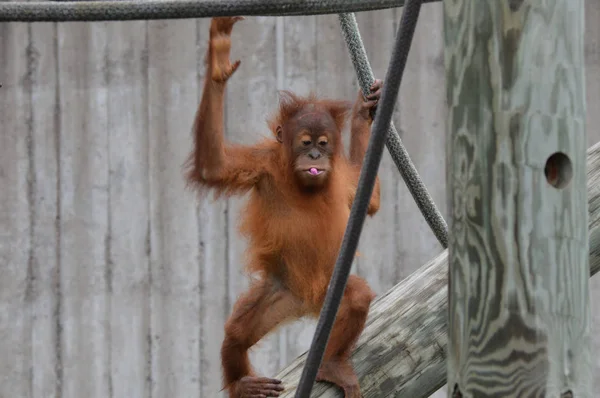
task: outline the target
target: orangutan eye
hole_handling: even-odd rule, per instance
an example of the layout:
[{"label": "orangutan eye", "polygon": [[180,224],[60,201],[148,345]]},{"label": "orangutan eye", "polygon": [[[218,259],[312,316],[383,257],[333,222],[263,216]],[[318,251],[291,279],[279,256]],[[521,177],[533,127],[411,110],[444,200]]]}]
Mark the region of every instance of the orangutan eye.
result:
[{"label": "orangutan eye", "polygon": [[322,146],[326,146],[328,142],[325,140],[321,140],[323,141],[319,141],[319,145]]},{"label": "orangutan eye", "polygon": [[328,140],[327,136],[323,136],[319,137],[319,145],[322,146],[326,146],[328,144]]},{"label": "orangutan eye", "polygon": [[301,143],[305,146],[307,146],[311,145],[312,141],[312,137],[308,134],[305,133],[301,135],[300,138]]}]

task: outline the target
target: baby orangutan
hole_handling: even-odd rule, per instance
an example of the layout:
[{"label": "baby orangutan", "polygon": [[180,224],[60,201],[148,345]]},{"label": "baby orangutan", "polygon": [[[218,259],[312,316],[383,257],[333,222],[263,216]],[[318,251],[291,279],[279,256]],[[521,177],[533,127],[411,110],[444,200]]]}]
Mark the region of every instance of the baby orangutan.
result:
[{"label": "baby orangutan", "polygon": [[[353,106],[350,102],[320,99],[313,96],[301,97],[289,92],[283,93],[278,110],[268,124],[274,136],[252,146],[242,146],[224,142],[223,129],[225,84],[241,63],[229,61],[231,28],[243,17],[220,17],[212,19],[207,60],[207,73],[201,100],[194,124],[195,147],[188,160],[187,180],[200,190],[213,189],[217,196],[250,193],[249,200],[242,216],[241,231],[249,240],[247,271],[258,275],[247,292],[238,299],[225,326],[225,336],[221,351],[225,387],[232,398],[277,397],[284,390],[280,380],[256,376],[248,359],[248,350],[267,334],[282,324],[304,316],[318,317],[321,309],[345,231],[370,133],[372,118],[369,111],[377,105],[383,83],[378,79],[371,88],[372,93],[365,99],[360,92]],[[360,387],[350,359],[351,352],[363,328],[374,293],[363,279],[351,274],[346,288],[317,379],[333,383],[343,389],[346,398],[360,398]],[[341,133],[347,113],[351,110],[351,140],[348,157],[343,152]],[[369,215],[376,213],[381,202],[378,178],[367,210]]]}]

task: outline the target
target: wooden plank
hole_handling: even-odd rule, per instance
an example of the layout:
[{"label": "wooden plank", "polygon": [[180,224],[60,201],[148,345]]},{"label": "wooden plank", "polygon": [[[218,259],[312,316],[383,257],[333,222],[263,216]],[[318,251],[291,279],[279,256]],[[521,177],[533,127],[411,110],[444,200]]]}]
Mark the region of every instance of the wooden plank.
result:
[{"label": "wooden plank", "polygon": [[447,173],[451,238],[449,244],[448,394],[459,396],[534,396],[591,397],[592,377],[590,342],[589,274],[584,152],[586,147],[584,60],[584,1],[567,0],[508,2],[484,1],[475,4],[461,1],[444,3],[448,116]]},{"label": "wooden plank", "polygon": [[[385,294],[377,298],[372,305],[366,327],[359,340],[352,357],[360,380],[363,397],[373,397],[403,396],[415,398],[426,398],[445,384],[446,378],[448,300],[448,273],[447,250],[444,250]],[[600,142],[587,150],[587,191],[589,215],[589,250],[590,276],[600,272]],[[286,389],[280,398],[291,398],[299,381],[306,355],[304,354],[277,375],[283,382]],[[313,389],[311,397],[342,397],[341,391],[328,383],[317,383]]]},{"label": "wooden plank", "polygon": [[186,191],[181,167],[190,149],[190,131],[197,103],[197,62],[195,46],[196,24],[194,20],[180,21],[148,21],[148,42],[149,72],[148,77],[149,117],[150,219],[151,298],[150,354],[151,360],[151,396],[156,397],[172,396],[177,397],[198,396],[200,389],[200,340],[201,336],[200,311],[199,237],[195,198]]},{"label": "wooden plank", "polygon": [[24,24],[5,23],[0,25],[0,53],[11,55],[0,57],[0,119],[2,123],[2,132],[0,136],[0,207],[0,307],[0,357],[12,359],[0,363],[0,396],[14,397],[31,395],[31,387],[28,375],[32,363],[31,330],[32,322],[28,306],[32,299],[32,265],[31,240],[32,214],[33,210],[30,159],[31,143],[33,133],[30,121],[30,98],[28,94],[32,84],[29,74],[26,49],[28,44],[28,26]]},{"label": "wooden plank", "polygon": [[60,388],[62,381],[60,332],[59,249],[59,223],[58,214],[59,194],[58,189],[59,167],[59,148],[60,122],[57,111],[59,104],[58,94],[57,26],[53,24],[29,24],[29,32],[28,67],[31,86],[29,108],[32,133],[29,158],[31,171],[31,218],[32,222],[31,263],[31,346],[32,363],[31,374],[31,397],[60,397]]},{"label": "wooden plank", "polygon": [[[266,125],[265,118],[274,110],[278,100],[276,90],[277,81],[276,72],[276,36],[275,17],[249,17],[234,26],[232,36],[231,59],[241,59],[241,65],[227,84],[225,126],[227,139],[239,143],[253,143],[261,136],[267,136],[271,134]],[[244,261],[244,253],[247,243],[238,233],[238,218],[246,197],[228,199],[228,238],[229,302],[230,308],[247,286],[247,280],[243,273]],[[265,375],[272,375],[278,370],[280,346],[278,333],[272,333],[260,342],[252,349],[250,358],[258,373]]]},{"label": "wooden plank", "polygon": [[113,22],[107,24],[109,46],[107,55],[108,113],[108,129],[107,133],[109,152],[108,160],[109,176],[109,231],[108,264],[110,268],[110,349],[112,394],[117,397],[144,397],[150,395],[150,354],[149,350],[150,304],[149,298],[150,288],[149,256],[147,240],[149,236],[149,185],[148,94],[148,65],[146,39],[147,21]]},{"label": "wooden plank", "polygon": [[97,398],[110,396],[111,387],[110,366],[110,335],[109,331],[110,307],[108,296],[111,270],[107,263],[107,255],[109,231],[108,164],[107,96],[105,58],[108,44],[105,25],[101,23],[76,23],[58,26],[59,43],[58,66],[60,93],[60,211],[60,253],[62,393],[62,397],[84,397]]}]

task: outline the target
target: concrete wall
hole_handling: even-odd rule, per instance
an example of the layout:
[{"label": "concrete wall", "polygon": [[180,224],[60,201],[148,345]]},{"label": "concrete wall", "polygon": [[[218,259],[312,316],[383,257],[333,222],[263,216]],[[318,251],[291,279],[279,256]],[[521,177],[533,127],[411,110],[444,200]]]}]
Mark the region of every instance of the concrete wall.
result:
[{"label": "concrete wall", "polygon": [[[200,95],[209,19],[147,22],[0,24],[0,317],[0,397],[124,397],[222,397],[219,357],[222,327],[237,296],[248,283],[241,272],[245,243],[237,234],[236,221],[241,199],[218,202],[197,199],[184,185],[180,167],[191,146],[190,128]],[[267,133],[264,118],[277,102],[276,89],[286,88],[305,93],[312,89],[329,96],[354,99],[358,85],[335,15],[280,18],[249,18],[235,27],[232,55],[243,63],[229,84],[226,115],[228,139],[248,143]],[[442,7],[440,3],[424,5],[393,122],[406,132],[402,138],[436,203],[445,215],[445,118]],[[382,204],[379,214],[365,224],[355,268],[382,294],[441,250],[386,152],[381,168]],[[309,347],[315,322],[303,321],[287,327],[262,342],[251,354],[259,371],[271,375]],[[600,0],[587,0],[587,80],[589,144],[600,141]],[[376,77],[384,77],[401,9],[356,14]],[[600,279],[595,278],[593,304],[600,299]],[[594,309],[595,330],[600,326],[600,310]],[[600,362],[597,358],[595,374],[600,374]]]}]

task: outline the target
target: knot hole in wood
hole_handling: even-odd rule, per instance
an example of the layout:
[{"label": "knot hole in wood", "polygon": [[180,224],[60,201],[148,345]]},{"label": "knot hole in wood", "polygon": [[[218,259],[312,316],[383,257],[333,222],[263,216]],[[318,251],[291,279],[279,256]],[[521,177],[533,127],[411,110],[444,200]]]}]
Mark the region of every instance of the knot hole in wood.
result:
[{"label": "knot hole in wood", "polygon": [[510,10],[513,12],[517,11],[521,6],[523,4],[524,0],[509,0],[509,2],[508,2]]},{"label": "knot hole in wood", "polygon": [[573,171],[572,163],[568,156],[561,152],[556,152],[547,159],[544,170],[546,178],[549,184],[558,189],[562,189],[566,187],[572,179]]},{"label": "knot hole in wood", "polygon": [[452,394],[452,398],[462,398],[462,394],[459,388],[457,382],[454,386]]}]

